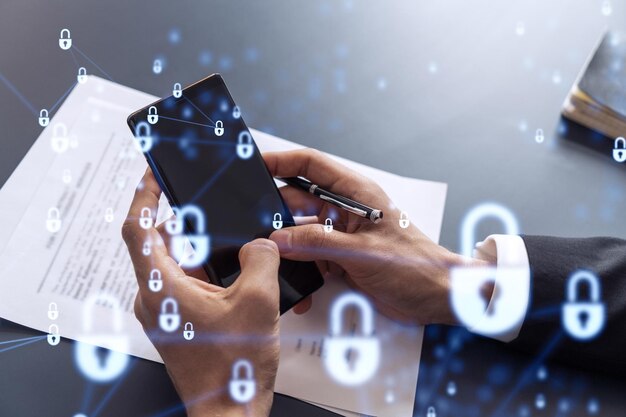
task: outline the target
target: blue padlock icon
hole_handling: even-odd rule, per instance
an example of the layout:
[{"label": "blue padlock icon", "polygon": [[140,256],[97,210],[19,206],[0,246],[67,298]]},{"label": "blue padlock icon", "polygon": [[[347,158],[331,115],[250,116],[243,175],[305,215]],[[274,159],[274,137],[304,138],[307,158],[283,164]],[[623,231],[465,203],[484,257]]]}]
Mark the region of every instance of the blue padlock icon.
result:
[{"label": "blue padlock icon", "polygon": [[241,112],[239,106],[235,105],[232,112],[233,118],[238,119],[241,117]]},{"label": "blue padlock icon", "polygon": [[[562,319],[564,327],[572,337],[582,340],[588,340],[597,336],[604,326],[605,320],[605,307],[600,298],[600,284],[596,275],[587,270],[578,270],[568,279],[567,286],[566,301],[562,307]],[[586,282],[589,289],[590,297],[590,301],[580,301],[578,295],[578,290],[582,282]]]}]

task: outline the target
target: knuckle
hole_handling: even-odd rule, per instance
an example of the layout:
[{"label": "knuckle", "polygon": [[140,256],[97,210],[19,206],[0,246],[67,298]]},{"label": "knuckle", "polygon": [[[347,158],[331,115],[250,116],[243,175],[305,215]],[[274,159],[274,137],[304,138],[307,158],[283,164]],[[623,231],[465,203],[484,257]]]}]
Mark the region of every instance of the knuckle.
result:
[{"label": "knuckle", "polygon": [[125,242],[130,242],[134,241],[137,233],[136,225],[134,221],[127,217],[122,225],[121,230],[122,237]]}]

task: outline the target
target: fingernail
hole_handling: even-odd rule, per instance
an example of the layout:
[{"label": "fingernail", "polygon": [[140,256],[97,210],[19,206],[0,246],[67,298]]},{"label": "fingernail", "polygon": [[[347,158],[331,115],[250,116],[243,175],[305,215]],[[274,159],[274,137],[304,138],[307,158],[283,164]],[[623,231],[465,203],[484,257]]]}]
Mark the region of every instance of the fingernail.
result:
[{"label": "fingernail", "polygon": [[289,252],[292,248],[292,233],[287,230],[280,230],[272,233],[269,238],[276,243],[281,253],[285,253]]}]

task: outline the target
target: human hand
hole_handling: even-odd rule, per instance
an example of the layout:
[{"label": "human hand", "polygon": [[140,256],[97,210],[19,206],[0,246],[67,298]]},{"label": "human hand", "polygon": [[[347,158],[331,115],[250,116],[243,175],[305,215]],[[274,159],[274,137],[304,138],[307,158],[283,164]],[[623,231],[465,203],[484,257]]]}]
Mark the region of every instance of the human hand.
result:
[{"label": "human hand", "polygon": [[[265,239],[258,239],[243,246],[239,253],[241,275],[231,287],[223,288],[207,283],[203,272],[195,271],[186,273],[169,254],[166,243],[168,237],[162,226],[145,230],[139,224],[142,208],[150,208],[154,223],[161,191],[149,168],[137,189],[121,233],[131,256],[139,286],[134,308],[136,316],[161,356],[190,417],[255,415],[268,416],[271,407],[279,354],[279,291],[277,278],[279,262],[278,250],[274,243]],[[242,357],[253,365],[256,394],[248,404],[240,405],[230,397],[228,388],[233,364]],[[167,296],[177,300],[181,326],[170,334],[160,328],[158,319],[162,303]],[[155,293],[147,287],[150,274],[154,267],[161,271],[163,288]],[[192,322],[195,334],[193,340],[184,340],[183,327],[186,322]],[[142,253],[144,242],[152,244],[150,254],[146,256]]]},{"label": "human hand", "polygon": [[[282,258],[304,261],[315,261],[325,277],[343,277],[352,286],[367,294],[382,313],[394,319],[419,324],[439,323],[452,324],[457,322],[449,303],[449,268],[473,261],[461,257],[436,244],[413,225],[405,229],[399,227],[400,210],[395,207],[383,190],[371,180],[341,165],[318,151],[311,149],[265,153],[263,157],[272,175],[278,177],[303,176],[321,187],[365,204],[383,210],[385,218],[377,224],[331,205],[311,195],[289,186],[281,188],[281,193],[293,214],[315,217],[311,223],[277,230],[269,237],[278,245]],[[325,233],[322,224],[326,218],[333,218],[333,232]],[[312,302],[309,298],[296,307],[296,312],[306,311]]]}]

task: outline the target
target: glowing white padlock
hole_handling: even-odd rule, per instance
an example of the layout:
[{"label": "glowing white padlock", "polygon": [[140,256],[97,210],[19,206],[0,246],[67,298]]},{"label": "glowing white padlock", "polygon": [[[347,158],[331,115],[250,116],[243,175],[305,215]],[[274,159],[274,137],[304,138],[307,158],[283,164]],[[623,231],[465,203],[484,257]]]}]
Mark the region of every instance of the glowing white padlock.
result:
[{"label": "glowing white padlock", "polygon": [[47,314],[49,319],[52,320],[56,320],[58,317],[59,313],[57,304],[55,302],[51,302],[49,305],[48,313]]},{"label": "glowing white padlock", "polygon": [[333,225],[332,220],[331,218],[327,218],[325,221],[323,228],[326,233],[329,233],[333,231]]},{"label": "glowing white padlock", "polygon": [[[171,297],[166,297],[162,302],[161,307],[161,311],[159,315],[159,324],[162,330],[169,333],[176,331],[180,325],[180,315],[178,312],[178,305],[176,300]],[[168,311],[168,307],[170,311]]]},{"label": "glowing white padlock", "polygon": [[[252,400],[256,393],[256,384],[254,378],[252,365],[248,360],[240,359],[233,364],[231,379],[229,383],[229,389],[232,399],[238,403],[247,403]],[[241,370],[244,369],[244,376],[241,378]]]},{"label": "glowing white padlock", "polygon": [[139,152],[145,153],[149,152],[152,148],[153,144],[153,138],[151,134],[151,129],[149,124],[143,121],[136,124],[135,129],[135,137],[136,139],[135,144]]},{"label": "glowing white padlock", "polygon": [[163,287],[163,283],[162,278],[161,271],[155,268],[151,271],[148,285],[150,290],[153,292],[159,292]]},{"label": "glowing white padlock", "polygon": [[184,338],[184,339],[188,340],[188,341],[193,339],[195,335],[195,330],[194,332],[193,324],[190,322],[185,323],[183,334]]},{"label": "glowing white padlock", "polygon": [[65,152],[69,149],[70,141],[68,134],[66,125],[62,123],[58,123],[54,125],[53,132],[51,139],[51,146],[54,151],[60,154]]},{"label": "glowing white padlock", "polygon": [[[193,217],[195,220],[195,234],[175,234],[171,239],[171,248],[172,256],[184,267],[193,268],[202,265],[207,258],[209,253],[209,237],[205,232],[205,222],[204,213],[196,205],[187,205],[179,209],[176,218],[169,221],[180,223],[178,225],[172,226],[171,230],[182,230],[186,218]],[[193,248],[192,254],[185,250],[187,239]]]},{"label": "glowing white padlock", "polygon": [[61,227],[62,223],[60,216],[60,210],[56,207],[51,207],[48,211],[46,223],[47,230],[51,233],[55,233],[59,231]]},{"label": "glowing white padlock", "polygon": [[400,227],[404,229],[408,228],[410,224],[409,217],[408,219],[408,215],[406,212],[402,211],[400,216],[399,223]]},{"label": "glowing white padlock", "polygon": [[[327,372],[338,382],[344,385],[351,386],[361,385],[371,379],[379,367],[380,357],[380,342],[374,335],[374,320],[372,307],[365,297],[357,293],[350,292],[342,295],[333,302],[330,315],[330,336],[326,337],[324,343],[324,362]],[[360,314],[361,322],[361,335],[353,335],[341,334],[344,321],[344,312],[347,307],[355,307]]]},{"label": "glowing white padlock", "polygon": [[279,213],[275,213],[273,217],[273,223],[272,221],[273,228],[277,230],[282,228],[283,226],[282,215]]},{"label": "glowing white padlock", "polygon": [[[102,383],[112,381],[121,375],[127,367],[130,357],[124,352],[128,352],[128,337],[122,333],[123,322],[121,309],[116,298],[107,294],[96,294],[88,299],[84,304],[83,319],[83,335],[78,337],[79,342],[75,342],[75,350],[76,362],[83,375],[95,382]],[[94,311],[96,307],[103,310],[96,316],[100,317],[104,314],[113,315],[113,329],[100,333],[94,333]],[[111,349],[106,352],[100,352],[100,348]]]},{"label": "glowing white padlock", "polygon": [[139,221],[140,226],[144,229],[150,229],[153,225],[153,221],[151,212],[150,208],[144,207],[141,211],[141,215]]},{"label": "glowing white padlock", "polygon": [[150,106],[148,110],[147,121],[151,124],[153,125],[157,123],[159,119],[158,113],[157,112],[157,108],[154,106]]},{"label": "glowing white padlock", "polygon": [[[488,336],[495,336],[503,334],[519,325],[525,318],[530,296],[530,280],[528,267],[516,257],[516,253],[504,251],[498,253],[498,266],[477,267],[468,265],[450,268],[451,302],[454,312],[461,322],[473,332]],[[484,203],[475,207],[466,214],[461,227],[461,254],[471,259],[473,253],[476,229],[479,223],[486,218],[494,218],[501,221],[507,235],[519,235],[519,228],[515,216],[507,207],[494,203]],[[493,284],[493,292],[491,298],[486,299],[484,289]]]},{"label": "glowing white padlock", "polygon": [[55,346],[59,344],[61,339],[59,332],[59,330],[58,325],[52,323],[49,327],[49,331],[47,336],[47,340],[48,342],[51,346]]}]

